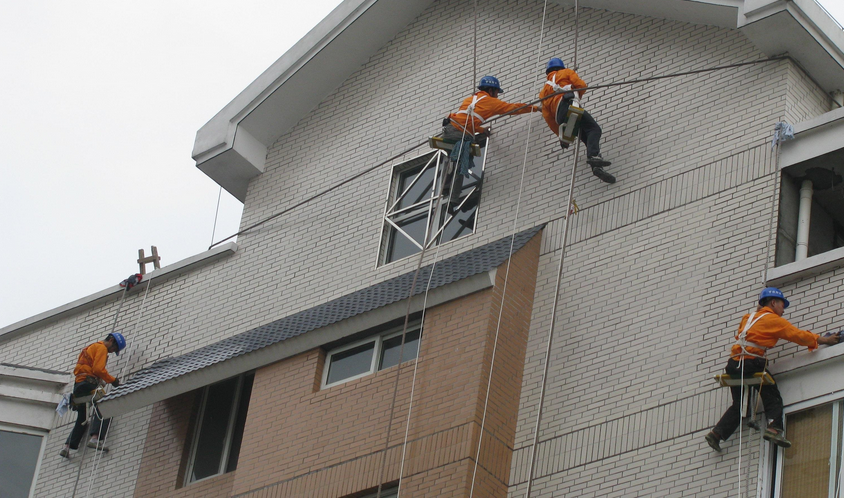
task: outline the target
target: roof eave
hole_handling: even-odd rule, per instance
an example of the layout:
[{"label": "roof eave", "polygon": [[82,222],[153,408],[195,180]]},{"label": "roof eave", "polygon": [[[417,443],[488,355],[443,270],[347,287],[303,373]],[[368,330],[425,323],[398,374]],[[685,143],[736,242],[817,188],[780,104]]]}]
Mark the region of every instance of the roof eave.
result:
[{"label": "roof eave", "polygon": [[[256,351],[232,358],[125,395],[101,401],[98,406],[104,417],[112,417],[131,412],[162,400],[167,399],[294,356],[405,316],[408,308],[406,299],[341,321],[260,349]],[[429,308],[491,287],[495,284],[496,268],[429,291],[425,307]],[[409,313],[421,312],[425,297],[420,294],[413,297]]]}]

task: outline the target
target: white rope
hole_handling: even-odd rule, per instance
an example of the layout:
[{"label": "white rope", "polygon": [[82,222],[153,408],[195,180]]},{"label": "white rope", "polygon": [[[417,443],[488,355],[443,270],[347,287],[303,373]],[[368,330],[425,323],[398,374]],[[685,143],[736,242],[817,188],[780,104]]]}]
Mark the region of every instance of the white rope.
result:
[{"label": "white rope", "polygon": [[[92,407],[91,422],[96,416],[100,421],[100,425],[96,444],[104,448],[114,419],[112,417],[104,434],[102,424],[104,420],[100,415],[94,403],[92,403]],[[97,449],[95,455],[87,490],[85,496],[88,497],[93,487],[96,477],[96,471],[97,471],[104,452]],[[139,313],[134,325],[131,330],[133,335],[138,329],[141,319],[145,314],[146,309],[145,305],[152,281],[151,277],[147,282]],[[128,352],[132,354],[126,358],[117,378],[123,378],[124,373],[134,355],[137,346],[134,346]],[[89,436],[86,428],[86,432],[83,436],[87,449]],[[80,470],[83,463],[80,461]],[[84,449],[83,451],[83,461],[84,459]]]},{"label": "white rope", "polygon": [[213,223],[211,242],[212,246],[214,244],[214,240],[218,218],[221,198],[222,191],[222,187],[221,185],[218,194],[218,198],[215,212],[214,225]]},{"label": "white rope", "polygon": [[[475,454],[472,478],[470,490],[470,498],[474,496],[476,479],[484,433],[496,357],[501,324],[506,296],[515,240],[519,218],[521,201],[524,188],[524,182],[532,128],[532,120],[527,121],[527,134],[525,142],[525,150],[521,172],[515,212],[511,234],[511,238],[500,303],[494,339],[487,385],[477,447]],[[544,37],[544,28],[547,11],[547,0],[545,0],[543,10],[539,42],[537,49],[537,63],[541,62],[541,53]],[[539,80],[538,72],[532,87],[536,87]]]},{"label": "white rope", "polygon": [[[419,339],[417,343],[417,357],[415,361],[411,383],[411,389],[404,437],[402,447],[402,453],[400,464],[399,479],[396,498],[400,496],[403,477],[407,445],[409,434],[409,427],[412,414],[413,403],[415,391],[415,386],[422,347],[425,315],[426,315],[428,297],[435,269],[438,262],[439,252],[442,245],[441,240],[437,245],[423,300]],[[452,175],[450,188],[445,210],[446,215],[451,204],[452,194],[458,173],[457,169],[459,165],[460,151],[458,154],[458,160],[454,165],[455,169]],[[465,140],[466,134],[465,129],[461,142]],[[399,367],[401,364],[401,354],[399,357]],[[439,216],[438,209],[436,215],[437,218]],[[444,233],[444,229],[440,236]]]},{"label": "white rope", "polygon": [[[376,498],[381,498],[385,474],[387,453],[389,449],[389,442],[398,391],[403,353],[404,349],[414,291],[428,244],[427,235],[423,241],[417,265],[408,295],[408,300],[402,334],[402,338],[399,352],[390,411],[382,458],[378,488],[376,494]],[[436,225],[441,205],[442,186],[444,185],[444,175],[432,185],[432,197],[436,196],[436,207],[433,211],[429,206],[430,221],[426,233],[434,235],[433,227]],[[421,348],[417,347],[416,365],[418,365]],[[424,294],[423,303],[427,303],[428,287]],[[421,346],[422,328],[420,324],[420,338],[417,344]],[[452,177],[452,183],[456,178],[457,172],[455,164],[455,170]],[[400,491],[400,483],[397,492],[397,498]],[[464,127],[464,138],[467,132]],[[438,244],[436,255],[440,249]],[[451,190],[448,197],[450,202]],[[431,277],[434,269],[432,265]],[[414,366],[414,376],[416,370]],[[409,425],[409,415],[407,421]],[[401,466],[403,467],[403,460]]]}]

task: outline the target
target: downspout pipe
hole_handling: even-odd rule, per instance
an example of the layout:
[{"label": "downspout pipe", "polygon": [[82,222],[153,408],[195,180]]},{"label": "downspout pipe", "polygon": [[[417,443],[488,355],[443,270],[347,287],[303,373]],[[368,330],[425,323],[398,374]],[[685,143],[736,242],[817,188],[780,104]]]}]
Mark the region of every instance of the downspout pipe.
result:
[{"label": "downspout pipe", "polygon": [[804,180],[801,185],[799,207],[796,251],[795,256],[795,261],[800,261],[808,257],[809,234],[811,213],[811,208],[813,193],[813,184],[811,180]]}]

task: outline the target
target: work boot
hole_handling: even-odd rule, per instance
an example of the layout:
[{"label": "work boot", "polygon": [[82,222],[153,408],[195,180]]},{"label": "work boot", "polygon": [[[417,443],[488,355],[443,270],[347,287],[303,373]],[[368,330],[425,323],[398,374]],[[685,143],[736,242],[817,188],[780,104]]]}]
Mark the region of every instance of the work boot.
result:
[{"label": "work boot", "polygon": [[722,450],[720,446],[720,437],[715,434],[715,433],[710,431],[705,437],[706,441],[712,449],[720,453]]},{"label": "work boot", "polygon": [[69,458],[70,456],[70,451],[68,446],[66,446],[60,451],[59,455],[64,458]]},{"label": "work boot", "polygon": [[611,174],[605,171],[602,167],[592,165],[592,171],[593,175],[597,177],[602,181],[613,185],[616,181],[615,177]]},{"label": "work boot", "polygon": [[569,148],[569,144],[562,141],[559,141],[560,145],[563,151],[565,151]]},{"label": "work boot", "polygon": [[95,440],[89,440],[88,444],[87,442],[87,447],[90,448],[95,449],[99,451],[108,451],[108,449],[105,445],[103,441]]},{"label": "work boot", "polygon": [[611,165],[611,162],[606,160],[602,158],[601,154],[597,154],[587,158],[587,163],[594,168],[597,167],[603,167]]},{"label": "work boot", "polygon": [[765,431],[763,435],[764,439],[772,442],[778,446],[785,448],[790,448],[793,444],[782,435],[782,430],[770,427],[768,427]]}]

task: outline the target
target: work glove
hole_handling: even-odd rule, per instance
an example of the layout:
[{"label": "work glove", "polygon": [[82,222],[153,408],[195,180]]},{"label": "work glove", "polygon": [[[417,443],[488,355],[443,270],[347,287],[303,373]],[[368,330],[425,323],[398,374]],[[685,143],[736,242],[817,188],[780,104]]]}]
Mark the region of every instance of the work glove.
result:
[{"label": "work glove", "polygon": [[115,378],[115,380],[111,382],[111,385],[116,388],[120,386],[120,383],[118,378]]}]

